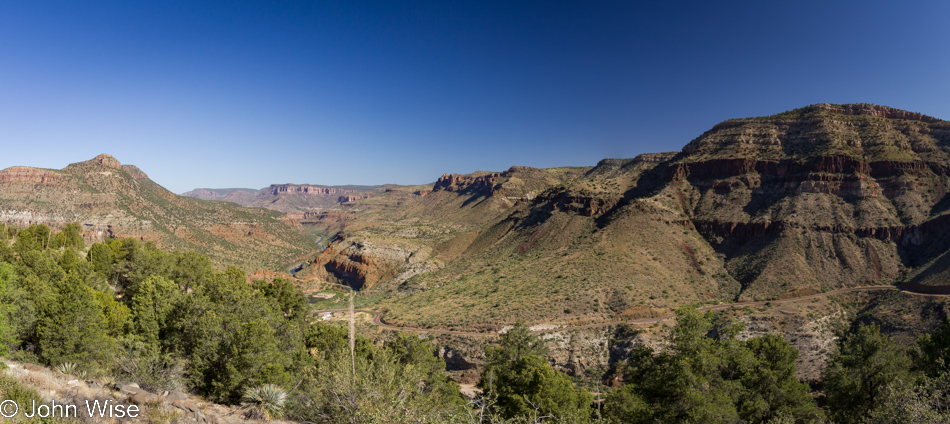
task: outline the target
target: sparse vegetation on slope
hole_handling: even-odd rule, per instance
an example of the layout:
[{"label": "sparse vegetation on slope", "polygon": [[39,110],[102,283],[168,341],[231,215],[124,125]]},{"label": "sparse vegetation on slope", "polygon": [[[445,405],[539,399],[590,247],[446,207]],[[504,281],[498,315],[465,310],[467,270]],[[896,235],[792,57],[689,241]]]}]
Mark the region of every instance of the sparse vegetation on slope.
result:
[{"label": "sparse vegetation on slope", "polygon": [[208,255],[218,266],[237,265],[253,269],[279,270],[293,258],[314,251],[313,240],[306,231],[284,219],[281,213],[264,209],[241,207],[231,203],[206,201],[175,195],[152,181],[136,167],[120,164],[109,155],[100,155],[96,159],[72,164],[59,171],[46,171],[37,177],[38,170],[26,172],[17,166],[0,172],[0,217],[9,224],[24,226],[41,221],[56,228],[77,221],[87,242],[102,241],[115,237],[135,237],[155,243],[163,248],[196,251]]}]

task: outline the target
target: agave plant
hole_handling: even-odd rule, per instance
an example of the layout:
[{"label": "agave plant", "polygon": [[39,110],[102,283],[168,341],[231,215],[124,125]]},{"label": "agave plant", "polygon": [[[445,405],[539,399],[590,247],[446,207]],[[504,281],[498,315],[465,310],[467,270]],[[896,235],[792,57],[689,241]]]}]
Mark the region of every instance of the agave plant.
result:
[{"label": "agave plant", "polygon": [[56,370],[65,375],[73,376],[81,379],[85,377],[85,372],[78,369],[77,364],[72,362],[63,362],[56,367]]},{"label": "agave plant", "polygon": [[284,405],[289,394],[282,387],[272,384],[266,384],[247,390],[244,395],[242,405],[247,412],[246,414],[248,418],[257,419],[268,421],[272,419],[279,418],[283,415]]}]

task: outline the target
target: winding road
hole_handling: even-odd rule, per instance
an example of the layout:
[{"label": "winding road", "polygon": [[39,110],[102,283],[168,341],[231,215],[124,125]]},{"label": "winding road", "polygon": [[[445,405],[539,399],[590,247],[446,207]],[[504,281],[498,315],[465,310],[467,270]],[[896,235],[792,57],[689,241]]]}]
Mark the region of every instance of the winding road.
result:
[{"label": "winding road", "polygon": [[[792,298],[766,301],[755,301],[737,302],[725,304],[703,306],[698,308],[699,311],[712,311],[744,306],[759,306],[769,304],[773,305],[796,302],[850,292],[890,290],[898,290],[904,293],[932,296],[947,296],[943,294],[924,293],[891,285],[873,285],[838,289],[816,294]],[[385,322],[380,312],[368,309],[357,309],[353,311],[373,314],[372,323],[378,327],[390,330],[419,333],[447,334],[456,335],[491,337],[497,336],[498,332],[471,332],[454,330],[407,327],[392,325]],[[598,323],[574,326],[566,326],[534,330],[538,333],[602,327],[621,324],[650,324],[672,319],[674,315],[667,316]],[[316,315],[327,313],[348,312],[348,309],[313,310],[312,314]]]}]

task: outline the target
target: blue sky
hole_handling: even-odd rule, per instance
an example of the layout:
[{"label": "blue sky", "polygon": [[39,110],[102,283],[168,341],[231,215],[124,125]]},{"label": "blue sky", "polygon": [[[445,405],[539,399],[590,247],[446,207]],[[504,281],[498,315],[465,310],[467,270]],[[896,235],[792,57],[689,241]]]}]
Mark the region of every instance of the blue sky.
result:
[{"label": "blue sky", "polygon": [[434,181],[441,173],[503,170],[514,164],[540,167],[592,165],[604,157],[631,157],[641,153],[676,150],[718,122],[729,118],[766,115],[821,102],[882,104],[950,119],[949,2],[817,1],[778,2],[434,1],[247,2],[49,1],[45,2],[0,2],[0,169],[18,164],[58,169],[104,152],[142,168],[157,182],[178,193],[198,187],[261,187],[274,183],[355,184],[416,184]]}]

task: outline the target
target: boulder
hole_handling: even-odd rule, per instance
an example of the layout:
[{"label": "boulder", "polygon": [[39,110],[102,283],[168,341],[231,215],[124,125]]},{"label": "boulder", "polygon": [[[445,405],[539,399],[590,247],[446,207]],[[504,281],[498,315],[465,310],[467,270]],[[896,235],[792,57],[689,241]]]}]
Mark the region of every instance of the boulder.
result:
[{"label": "boulder", "polygon": [[171,403],[178,401],[186,401],[188,398],[187,394],[176,390],[172,390],[167,392],[165,396],[165,401]]},{"label": "boulder", "polygon": [[143,390],[133,394],[129,398],[129,402],[141,406],[148,404],[158,403],[160,398],[156,395]]},{"label": "boulder", "polygon": [[45,370],[45,368],[41,366],[35,364],[29,363],[25,363],[27,364],[23,364],[23,368],[29,371],[35,371],[33,372]]},{"label": "boulder", "polygon": [[114,388],[119,391],[126,394],[132,395],[141,392],[145,391],[139,388],[138,384],[133,382],[118,382],[114,384]]}]

